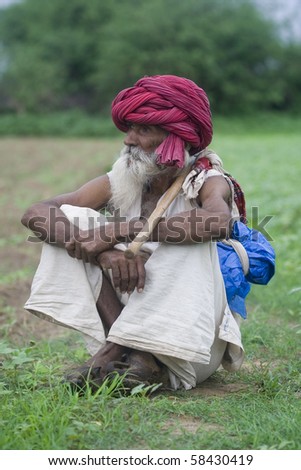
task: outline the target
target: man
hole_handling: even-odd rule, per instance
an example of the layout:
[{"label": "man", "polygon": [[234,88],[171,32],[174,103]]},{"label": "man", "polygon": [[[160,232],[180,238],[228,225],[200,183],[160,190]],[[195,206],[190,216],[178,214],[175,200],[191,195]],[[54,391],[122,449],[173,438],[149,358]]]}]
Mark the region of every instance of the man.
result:
[{"label": "man", "polygon": [[[77,371],[69,377],[71,382],[82,386],[90,379],[97,388],[110,373],[125,374],[127,387],[140,383],[162,383],[168,387],[188,389],[205,380],[222,364],[229,369],[237,370],[241,364],[243,355],[239,329],[235,314],[228,307],[215,241],[229,237],[233,221],[239,214],[235,200],[235,188],[223,170],[219,158],[207,148],[212,138],[212,127],[209,103],[205,92],[189,79],[165,75],[142,78],[132,87],[120,92],[112,103],[112,118],[117,127],[125,133],[124,148],[110,173],[97,177],[72,193],[64,194],[31,206],[23,216],[22,223],[36,234],[44,243],[40,264],[33,282],[31,295],[25,306],[27,310],[43,318],[77,330],[83,333],[92,357]],[[125,258],[124,251],[130,242],[142,229],[145,222],[164,193],[187,167],[191,169],[179,194],[168,208],[152,233],[151,238],[133,259]],[[105,209],[107,220],[99,212]]]}]

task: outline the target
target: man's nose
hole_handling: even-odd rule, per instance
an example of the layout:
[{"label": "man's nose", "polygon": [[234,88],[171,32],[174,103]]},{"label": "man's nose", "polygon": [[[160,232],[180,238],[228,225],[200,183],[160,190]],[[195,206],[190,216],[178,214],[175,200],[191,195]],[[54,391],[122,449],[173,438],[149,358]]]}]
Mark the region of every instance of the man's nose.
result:
[{"label": "man's nose", "polygon": [[135,130],[130,128],[127,132],[124,140],[124,144],[128,146],[133,145],[137,145],[137,134]]}]

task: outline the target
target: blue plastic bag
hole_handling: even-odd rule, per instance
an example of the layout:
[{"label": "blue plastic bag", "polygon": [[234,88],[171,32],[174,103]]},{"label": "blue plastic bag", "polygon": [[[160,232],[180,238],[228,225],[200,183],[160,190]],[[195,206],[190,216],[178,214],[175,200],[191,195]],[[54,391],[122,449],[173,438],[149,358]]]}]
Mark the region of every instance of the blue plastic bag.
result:
[{"label": "blue plastic bag", "polygon": [[245,299],[251,288],[250,283],[266,285],[274,275],[275,271],[275,253],[273,248],[263,235],[256,230],[251,229],[241,222],[237,221],[233,226],[231,238],[239,241],[244,247],[247,252],[249,259],[249,272],[245,277],[241,262],[233,247],[227,245],[220,242],[217,243],[221,269],[224,280],[228,302],[230,309],[241,315],[245,319],[247,315],[245,303]]}]

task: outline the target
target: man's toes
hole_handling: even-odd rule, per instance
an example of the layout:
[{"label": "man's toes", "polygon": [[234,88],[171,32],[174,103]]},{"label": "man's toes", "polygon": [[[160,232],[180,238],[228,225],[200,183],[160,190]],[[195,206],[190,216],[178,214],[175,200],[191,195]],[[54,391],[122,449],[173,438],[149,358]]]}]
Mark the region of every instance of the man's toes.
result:
[{"label": "man's toes", "polygon": [[93,381],[99,377],[101,373],[101,367],[83,367],[70,373],[66,375],[64,379],[64,383],[69,384],[73,390],[77,391],[82,390],[88,385],[90,381]]}]

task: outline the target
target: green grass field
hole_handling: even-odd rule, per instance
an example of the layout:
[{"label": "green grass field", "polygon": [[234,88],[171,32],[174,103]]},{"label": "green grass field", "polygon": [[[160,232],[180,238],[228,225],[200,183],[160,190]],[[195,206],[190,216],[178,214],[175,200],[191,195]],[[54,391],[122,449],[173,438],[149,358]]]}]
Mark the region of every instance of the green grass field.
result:
[{"label": "green grass field", "polygon": [[233,375],[221,370],[199,387],[188,392],[156,393],[149,398],[142,392],[130,397],[123,397],[104,386],[98,395],[73,396],[60,382],[65,370],[74,364],[83,362],[87,357],[80,337],[76,334],[34,318],[23,310],[23,305],[29,294],[30,283],[39,259],[41,244],[27,242],[28,231],[20,225],[21,214],[32,202],[74,189],[91,178],[108,170],[122,143],[122,139],[4,138],[0,139],[1,169],[0,314],[0,391],[1,449],[80,449],[291,449],[301,449],[301,380],[300,376],[301,312],[300,241],[301,236],[300,159],[301,135],[299,129],[264,127],[236,133],[235,127],[228,124],[218,132],[211,147],[222,157],[226,169],[236,177],[244,189],[248,204],[249,218],[258,211],[258,220],[270,236],[277,255],[277,273],[268,286],[254,286],[248,298],[248,319],[243,323],[242,332],[246,358],[241,370]]}]

